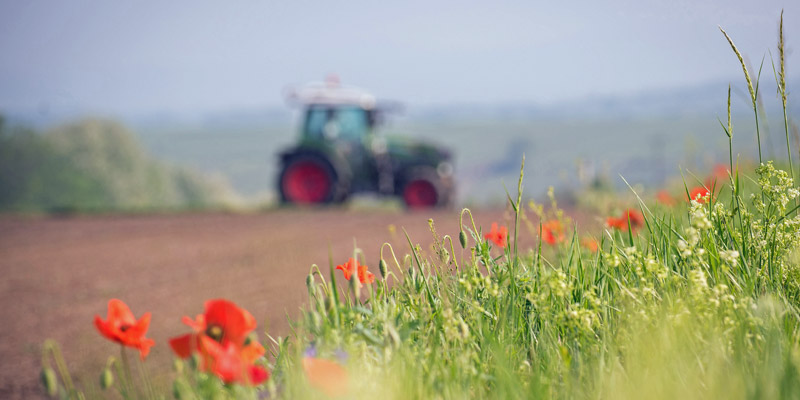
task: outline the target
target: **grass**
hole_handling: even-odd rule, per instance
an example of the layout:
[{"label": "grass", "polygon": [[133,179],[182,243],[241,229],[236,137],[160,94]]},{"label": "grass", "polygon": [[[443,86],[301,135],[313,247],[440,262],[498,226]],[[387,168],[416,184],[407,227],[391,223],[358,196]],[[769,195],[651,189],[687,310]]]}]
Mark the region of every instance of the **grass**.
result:
[{"label": "grass", "polygon": [[[788,212],[780,199],[792,187],[776,184],[784,175],[766,165],[759,170],[767,203],[736,212],[721,202],[695,203],[675,215],[669,210],[644,208],[648,224],[640,235],[608,233],[599,253],[593,254],[579,247],[576,233],[571,240],[539,253],[495,250],[470,228],[469,256],[456,270],[454,262],[444,262],[452,251],[447,240],[437,242],[436,251],[446,256],[423,259],[416,252],[394,267],[365,299],[342,292],[344,307],[331,307],[334,286],[323,282],[310,285],[310,305],[297,329],[306,340],[281,341],[275,371],[284,379],[282,389],[288,398],[315,397],[297,363],[309,345],[328,356],[343,348],[350,356],[348,363],[356,397],[423,398],[440,397],[557,398],[673,398],[680,396],[703,398],[790,397],[798,392],[797,268],[790,262],[798,218],[784,218]],[[522,212],[519,199],[512,206]]]},{"label": "grass", "polygon": [[[800,217],[794,204],[799,194],[790,172],[779,170],[768,160],[747,174],[739,169],[730,149],[730,176],[711,187],[713,195],[669,208],[633,191],[636,206],[645,217],[642,225],[593,233],[601,242],[596,252],[580,245],[585,235],[571,225],[554,201],[548,211],[524,203],[521,170],[516,195],[506,194],[515,223],[504,241],[490,242],[467,208],[460,213],[461,229],[457,236],[439,235],[430,220],[433,247],[424,250],[409,237],[410,253],[397,255],[391,245],[384,245],[375,282],[362,285],[353,277],[345,287],[336,283],[342,279],[332,260],[326,271],[313,265],[307,279],[308,303],[288,338],[268,338],[270,379],[258,388],[222,383],[195,360],[176,363],[175,397],[183,398],[318,398],[341,393],[346,398],[422,399],[437,398],[800,398]],[[515,239],[520,229],[544,229],[530,224],[529,212],[550,214],[568,228],[564,240],[527,249],[519,247]],[[142,378],[141,391],[131,387],[131,372],[124,373],[123,397],[157,397]],[[754,86],[743,63],[757,119],[757,79]],[[309,370],[308,360],[328,360],[326,371]],[[723,128],[731,147],[734,136],[729,114]],[[50,382],[67,397],[78,394]],[[731,39],[725,34],[738,58],[742,60]],[[69,374],[61,371],[62,383]]]}]

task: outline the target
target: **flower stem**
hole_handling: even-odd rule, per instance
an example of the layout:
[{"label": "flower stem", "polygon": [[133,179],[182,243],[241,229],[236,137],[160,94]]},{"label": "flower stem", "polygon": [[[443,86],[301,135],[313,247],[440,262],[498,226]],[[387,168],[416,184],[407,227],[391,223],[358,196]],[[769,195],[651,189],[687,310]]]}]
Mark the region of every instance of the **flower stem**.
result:
[{"label": "flower stem", "polygon": [[124,382],[122,386],[125,387],[124,393],[122,393],[123,397],[132,398],[139,397],[135,395],[135,390],[134,386],[128,358],[126,350],[124,345],[120,345],[120,351],[122,363],[123,370]]}]

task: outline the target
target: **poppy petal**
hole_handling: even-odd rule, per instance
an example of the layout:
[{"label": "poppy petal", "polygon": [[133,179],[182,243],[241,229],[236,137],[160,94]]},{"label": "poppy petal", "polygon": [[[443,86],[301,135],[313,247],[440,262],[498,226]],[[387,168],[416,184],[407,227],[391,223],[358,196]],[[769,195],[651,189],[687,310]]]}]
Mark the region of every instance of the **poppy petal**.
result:
[{"label": "poppy petal", "polygon": [[372,273],[367,271],[366,273],[365,282],[362,283],[364,283],[373,284],[375,280],[375,275]]},{"label": "poppy petal", "polygon": [[197,339],[193,333],[184,335],[172,338],[169,341],[170,346],[177,356],[181,358],[186,358],[190,357],[194,349],[197,345]]},{"label": "poppy petal", "polygon": [[242,348],[241,352],[241,356],[243,360],[247,363],[252,363],[254,362],[265,354],[265,350],[263,346],[259,343],[257,341],[253,341],[248,345]]},{"label": "poppy petal", "polygon": [[338,397],[347,393],[349,384],[347,372],[338,364],[330,360],[305,357],[302,362],[305,373],[310,385],[315,388],[323,392],[329,397]]},{"label": "poppy petal", "polygon": [[352,273],[348,266],[346,265],[339,265],[335,268],[342,271],[344,276],[346,280],[350,280],[351,278]]},{"label": "poppy petal", "polygon": [[218,342],[206,336],[201,337],[203,347],[208,353],[211,358],[210,370],[227,384],[241,379],[244,371],[241,358],[236,350],[236,346],[232,342],[228,342],[223,346]]},{"label": "poppy petal", "polygon": [[117,340],[116,336],[112,334],[110,330],[106,321],[103,321],[99,315],[96,315],[94,320],[97,330],[105,337],[112,340]]},{"label": "poppy petal", "polygon": [[142,316],[136,323],[125,331],[126,336],[139,337],[143,336],[146,332],[149,326],[151,318],[151,313],[146,311]]},{"label": "poppy petal", "polygon": [[140,343],[137,347],[139,348],[140,352],[140,357],[143,361],[146,358],[150,351],[150,348],[155,345],[155,341],[152,339],[144,338],[146,339],[142,339]]},{"label": "poppy petal", "polygon": [[260,366],[252,365],[249,368],[249,374],[250,382],[254,385],[258,385],[268,380],[271,374],[264,368]]},{"label": "poppy petal", "polygon": [[213,325],[217,325],[223,328],[224,335],[223,340],[231,341],[238,345],[242,345],[244,342],[248,333],[255,327],[251,328],[251,321],[253,317],[230,301],[222,299],[216,299],[206,303],[206,309],[205,318],[206,326]]},{"label": "poppy petal", "polygon": [[108,323],[120,322],[118,323],[123,324],[131,325],[135,324],[135,318],[129,307],[125,303],[118,299],[111,299],[108,304]]},{"label": "poppy petal", "polygon": [[201,332],[206,328],[204,315],[200,314],[201,315],[197,315],[196,319],[194,320],[187,316],[182,317],[182,322],[186,325],[190,327],[196,332]]}]

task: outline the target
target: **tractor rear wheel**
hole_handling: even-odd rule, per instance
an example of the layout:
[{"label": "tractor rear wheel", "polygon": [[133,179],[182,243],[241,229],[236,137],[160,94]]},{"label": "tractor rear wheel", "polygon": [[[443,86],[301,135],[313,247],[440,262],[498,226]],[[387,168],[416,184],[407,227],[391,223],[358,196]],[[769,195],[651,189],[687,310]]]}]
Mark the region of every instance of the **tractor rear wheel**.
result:
[{"label": "tractor rear wheel", "polygon": [[450,200],[451,195],[446,185],[433,169],[422,168],[412,172],[405,177],[398,193],[408,209],[421,209],[437,207],[444,207],[448,205]]},{"label": "tractor rear wheel", "polygon": [[405,185],[402,195],[404,202],[408,208],[414,209],[419,208],[428,208],[436,206],[438,202],[438,196],[436,188],[431,182],[422,179],[418,179],[412,181]]}]

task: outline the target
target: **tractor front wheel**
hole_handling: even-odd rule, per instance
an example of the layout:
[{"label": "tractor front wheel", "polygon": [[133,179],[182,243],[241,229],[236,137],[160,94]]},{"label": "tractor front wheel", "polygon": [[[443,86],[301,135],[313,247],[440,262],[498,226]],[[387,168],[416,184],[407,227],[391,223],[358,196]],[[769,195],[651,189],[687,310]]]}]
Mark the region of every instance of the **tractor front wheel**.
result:
[{"label": "tractor front wheel", "polygon": [[327,163],[312,157],[300,157],[287,163],[281,175],[279,184],[282,200],[287,203],[304,204],[319,204],[333,201],[336,179],[333,170]]}]

